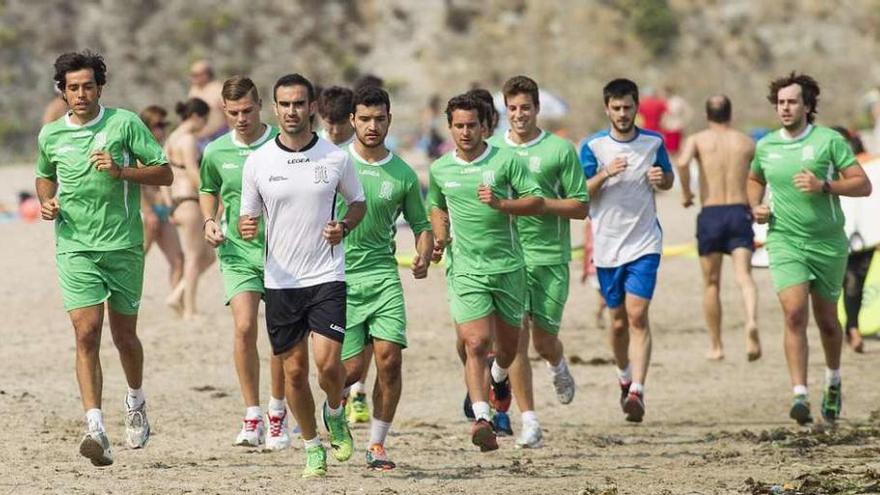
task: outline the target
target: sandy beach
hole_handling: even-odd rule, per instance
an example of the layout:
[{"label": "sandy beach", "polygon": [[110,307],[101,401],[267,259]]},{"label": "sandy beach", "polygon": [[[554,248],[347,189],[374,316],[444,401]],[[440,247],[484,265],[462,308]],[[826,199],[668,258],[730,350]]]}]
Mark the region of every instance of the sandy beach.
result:
[{"label": "sandy beach", "polygon": [[[787,416],[791,391],[782,350],[782,316],[766,269],[754,272],[759,291],[759,323],[765,356],[754,364],[746,361],[741,302],[728,261],[722,276],[726,360],[712,363],[704,358],[709,341],[703,324],[701,278],[695,256],[664,257],[650,316],[654,341],[653,360],[646,388],[647,414],[642,425],[626,424],[617,401],[618,391],[605,331],[596,327],[593,314],[597,299],[594,289],[579,283],[580,262],[573,262],[571,292],[561,334],[578,390],[571,405],[558,405],[544,362],[533,360],[536,402],[547,446],[535,451],[514,450],[514,438],[502,438],[499,451],[482,455],[470,442],[469,425],[460,411],[465,382],[456,353],[442,269],[433,269],[426,281],[414,281],[408,271],[401,270],[408,311],[410,347],[404,353],[404,392],[387,447],[399,469],[384,474],[366,470],[363,459],[368,426],[354,426],[357,453],[347,464],[330,461],[327,479],[302,481],[303,445],[297,438],[291,450],[271,454],[233,446],[243,408],[232,360],[232,319],[223,302],[221,281],[216,264],[202,280],[198,303],[203,316],[195,323],[184,323],[162,304],[168,289],[166,264],[155,247],[148,255],[139,331],[145,350],[145,387],[154,435],[145,451],[128,450],[122,445],[124,377],[106,324],[101,354],[104,371],[104,413],[115,456],[114,466],[96,469],[76,452],[83,428],[81,406],[74,374],[74,341],[72,327],[62,305],[54,261],[54,238],[50,223],[0,222],[0,389],[0,495],[24,493],[175,493],[518,494],[693,494],[770,493],[774,485],[803,493],[877,493],[880,483],[880,341],[868,340],[863,356],[843,349],[844,415],[837,429],[798,428]],[[675,191],[657,197],[667,246],[691,242],[697,209],[684,210]],[[0,166],[0,201],[12,203],[15,191],[34,187],[30,166]],[[816,327],[810,323],[810,387],[814,416],[818,414],[824,365]],[[262,402],[268,401],[268,343],[261,318]],[[407,231],[400,234],[402,252],[409,251],[412,241]],[[510,409],[516,432],[520,426],[518,409]],[[580,239],[581,222],[573,227]]]}]

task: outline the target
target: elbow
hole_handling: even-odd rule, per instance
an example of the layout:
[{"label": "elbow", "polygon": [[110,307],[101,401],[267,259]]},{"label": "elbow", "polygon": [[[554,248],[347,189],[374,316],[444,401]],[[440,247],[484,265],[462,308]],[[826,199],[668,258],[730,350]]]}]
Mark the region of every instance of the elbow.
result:
[{"label": "elbow", "polygon": [[863,192],[862,196],[869,196],[872,194],[873,190],[872,182],[868,179],[866,179],[863,188]]}]

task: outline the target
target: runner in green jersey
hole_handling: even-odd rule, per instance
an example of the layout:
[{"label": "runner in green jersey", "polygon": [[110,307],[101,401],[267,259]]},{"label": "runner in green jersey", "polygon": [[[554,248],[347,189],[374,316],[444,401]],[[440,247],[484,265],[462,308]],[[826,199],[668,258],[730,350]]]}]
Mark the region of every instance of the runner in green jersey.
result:
[{"label": "runner in green jersey", "polygon": [[433,163],[430,170],[429,202],[436,244],[441,251],[450,239],[455,262],[448,282],[451,286],[451,311],[467,353],[466,380],[476,422],[472,429],[472,442],[484,451],[498,449],[489,414],[488,391],[489,387],[485,375],[488,351],[494,340],[496,354],[490,371],[496,409],[504,411],[509,407],[510,397],[507,369],[515,357],[525,300],[525,266],[513,215],[535,215],[543,212],[543,200],[540,189],[519,158],[510,152],[487,145],[481,136],[486,110],[482,103],[467,95],[460,95],[450,100],[445,111],[456,149]]},{"label": "runner in green jersey", "polygon": [[540,111],[539,88],[535,81],[525,76],[515,76],[507,81],[502,88],[510,129],[504,136],[495,139],[499,147],[510,150],[525,160],[529,171],[541,188],[545,203],[545,215],[517,217],[517,224],[526,263],[527,285],[526,313],[517,356],[511,369],[511,382],[516,400],[522,414],[522,431],[517,440],[517,446],[528,448],[542,447],[542,433],[535,410],[531,364],[528,356],[530,319],[535,350],[547,362],[558,399],[563,404],[571,403],[575,392],[575,383],[564,358],[562,343],[558,337],[562,315],[569,291],[569,263],[571,259],[570,219],[585,219],[588,213],[586,179],[572,143],[538,128],[537,118]]},{"label": "runner in green jersey", "polygon": [[[357,228],[345,237],[345,265],[347,289],[347,322],[342,357],[346,370],[348,387],[356,383],[368,366],[367,344],[371,342],[377,370],[377,378],[373,393],[373,414],[366,457],[368,467],[379,470],[393,469],[396,465],[388,459],[384,446],[400,398],[402,383],[401,371],[402,351],[407,345],[405,306],[395,253],[396,222],[401,213],[413,231],[417,252],[412,264],[412,275],[417,279],[426,278],[433,248],[433,238],[422,199],[420,185],[416,173],[401,159],[385,147],[384,142],[391,120],[389,95],[382,88],[368,85],[354,93],[350,121],[355,130],[355,140],[347,149],[352,158],[366,197],[367,213]],[[338,215],[344,215],[347,209],[344,201],[338,200]]]},{"label": "runner in green jersey", "polygon": [[[262,103],[252,79],[236,76],[224,82],[221,95],[228,124],[233,130],[208,144],[202,157],[201,166],[200,206],[204,217],[204,232],[206,241],[217,248],[226,296],[226,304],[231,306],[235,330],[234,337],[234,359],[246,412],[235,445],[258,447],[265,441],[266,449],[281,450],[290,446],[287,409],[284,399],[284,377],[281,358],[270,356],[271,377],[271,392],[266,423],[264,420],[259,398],[259,358],[256,344],[258,328],[257,322],[259,303],[264,292],[263,281],[263,229],[260,221],[258,237],[253,241],[243,241],[237,229],[241,195],[242,170],[245,160],[252,152],[277,135],[277,129],[261,122],[260,113]],[[223,205],[222,216],[218,219],[218,195]]]},{"label": "runner in green jersey", "polygon": [[[751,167],[748,185],[748,196],[756,222],[770,224],[767,242],[771,273],[785,317],[784,347],[794,394],[790,416],[802,425],[812,421],[808,399],[807,378],[808,350],[806,332],[810,299],[822,342],[827,369],[821,411],[826,422],[833,422],[839,417],[841,405],[840,361],[842,342],[842,332],[837,316],[837,304],[843,281],[848,253],[843,214],[837,196],[865,196],[871,193],[871,185],[844,138],[833,130],[813,125],[820,89],[815,80],[807,75],[791,74],[771,82],[768,99],[773,104],[783,127],[759,141]],[[768,185],[770,190],[770,206],[761,204]]]},{"label": "runner in green jersey", "polygon": [[57,266],[65,308],[68,312],[76,333],[76,373],[87,423],[87,432],[80,444],[80,452],[95,465],[107,465],[113,462],[109,441],[105,432],[101,408],[102,374],[99,356],[105,301],[108,307],[110,326],[129,388],[126,398],[126,439],[129,447],[143,448],[150,436],[142,387],[143,349],[135,331],[143,281],[143,227],[140,215],[139,185],[169,185],[173,178],[162,149],[137,115],[129,111],[101,106],[99,101],[106,78],[106,66],[99,55],[90,52],[62,54],[55,62],[55,81],[70,109],[65,116],[44,126],[39,135],[35,185],[43,219],[55,221]]}]

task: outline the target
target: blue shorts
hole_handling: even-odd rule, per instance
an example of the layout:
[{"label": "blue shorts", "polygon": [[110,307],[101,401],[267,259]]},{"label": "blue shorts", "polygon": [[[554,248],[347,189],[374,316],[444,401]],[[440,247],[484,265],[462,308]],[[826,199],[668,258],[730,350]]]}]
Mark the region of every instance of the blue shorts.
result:
[{"label": "blue shorts", "polygon": [[697,228],[698,252],[701,257],[713,253],[719,253],[730,254],[734,249],[741,248],[754,249],[754,233],[752,225],[752,214],[748,206],[740,204],[705,206],[697,216]]},{"label": "blue shorts", "polygon": [[597,267],[597,274],[601,292],[609,308],[616,308],[623,304],[626,292],[648,300],[652,299],[655,287],[660,260],[660,254],[648,254],[618,267],[608,268]]}]

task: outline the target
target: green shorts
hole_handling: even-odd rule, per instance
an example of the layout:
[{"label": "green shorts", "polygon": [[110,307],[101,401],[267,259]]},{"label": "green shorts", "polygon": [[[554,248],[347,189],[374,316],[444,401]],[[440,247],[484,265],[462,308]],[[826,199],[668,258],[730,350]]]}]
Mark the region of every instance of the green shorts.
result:
[{"label": "green shorts", "polygon": [[507,323],[512,326],[521,327],[525,308],[526,292],[525,268],[521,268],[510,272],[484,275],[470,274],[459,274],[453,273],[447,281],[450,287],[451,313],[455,322],[459,324],[475,320],[496,313]]},{"label": "green shorts", "polygon": [[226,300],[224,304],[228,305],[233,297],[243,292],[253,292],[264,294],[265,292],[263,279],[264,275],[263,267],[255,264],[241,257],[237,256],[226,255],[220,258],[220,269],[223,280]]},{"label": "green shorts", "polygon": [[840,296],[846,271],[848,250],[845,238],[840,240],[793,240],[789,238],[769,238],[766,245],[769,257],[769,267],[774,285],[777,292],[792,286],[808,282],[811,290],[827,300],[836,302]]},{"label": "green shorts", "polygon": [[530,314],[533,322],[542,330],[553,335],[558,335],[562,316],[569,292],[569,264],[538,266],[530,266],[526,268],[528,296],[526,302],[526,313]]},{"label": "green shorts", "polygon": [[367,343],[375,339],[397,343],[403,348],[407,347],[406,332],[406,316],[403,292],[399,277],[395,274],[390,276],[380,276],[347,282],[346,308],[346,330],[341,355],[343,360],[353,358],[362,352]]},{"label": "green shorts", "polygon": [[106,301],[115,312],[127,315],[134,315],[138,313],[142,292],[144,265],[144,254],[142,245],[129,248],[109,251],[84,251],[61,253],[56,255],[57,268],[65,310],[69,311],[99,304]]}]

